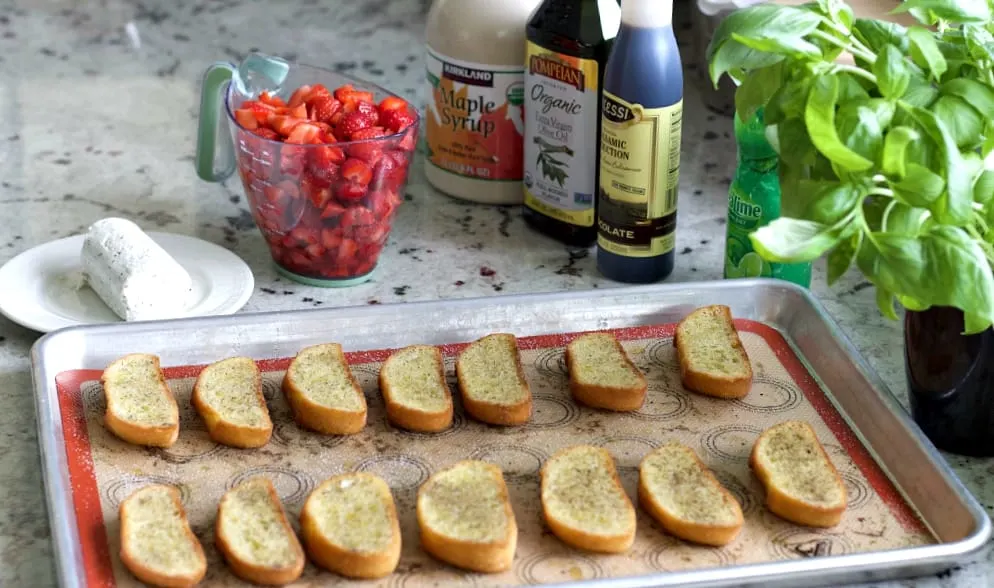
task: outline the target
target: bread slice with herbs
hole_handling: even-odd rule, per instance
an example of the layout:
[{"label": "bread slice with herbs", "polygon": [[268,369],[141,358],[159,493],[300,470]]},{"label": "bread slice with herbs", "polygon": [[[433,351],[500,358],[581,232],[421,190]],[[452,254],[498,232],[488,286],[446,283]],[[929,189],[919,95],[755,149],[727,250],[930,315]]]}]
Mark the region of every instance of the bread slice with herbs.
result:
[{"label": "bread slice with herbs", "polygon": [[486,336],[470,344],[459,354],[456,364],[456,372],[464,408],[469,415],[482,422],[497,425],[518,425],[528,423],[532,410],[532,394],[524,373],[515,335],[500,333]]},{"label": "bread slice with herbs", "polygon": [[215,544],[233,573],[245,581],[266,585],[283,585],[294,581],[300,577],[305,563],[304,552],[287,518],[282,504],[270,480],[257,476],[232,488],[224,494],[219,504],[215,528]]},{"label": "bread slice with herbs", "polygon": [[580,445],[558,451],[547,460],[541,471],[541,502],[544,519],[552,532],[566,544],[583,550],[605,553],[620,553],[629,549],[633,543],[636,530],[636,515],[634,507],[622,486],[612,457],[607,450],[595,446]]},{"label": "bread slice with herbs", "polygon": [[771,427],[762,433],[754,445],[749,462],[752,469],[766,490],[766,503],[771,512],[794,523],[815,527],[831,527],[839,523],[847,505],[847,497],[844,483],[810,425],[802,421],[787,421]]},{"label": "bread slice with herbs", "polygon": [[367,418],[367,404],[362,390],[351,371],[341,346],[335,342],[307,347],[301,350],[291,363],[284,377],[282,387],[297,423],[306,428],[325,434],[345,435],[357,433],[365,427]]},{"label": "bread slice with herbs", "polygon": [[192,404],[205,422],[209,436],[217,443],[240,448],[257,448],[265,445],[271,437],[273,426],[262,390],[261,374],[254,360],[244,357],[233,357],[216,362],[203,369],[196,380],[192,396]]},{"label": "bread slice with herbs", "polygon": [[362,579],[377,579],[391,574],[398,564],[401,551],[401,534],[395,505],[389,486],[380,478],[370,473],[351,473],[332,477],[313,490],[306,501],[300,515],[301,535],[309,557],[316,565],[346,577]]},{"label": "bread slice with herbs", "polygon": [[138,489],[120,504],[119,510],[121,543],[120,556],[123,564],[140,581],[153,586],[176,588],[192,587],[198,584],[206,574],[207,564],[203,548],[191,529],[177,489],[167,485],[155,484]]},{"label": "bread slice with herbs", "polygon": [[615,336],[609,333],[600,332],[585,334],[571,341],[566,349],[566,355],[571,393],[578,402],[591,407],[619,411],[635,411],[642,407],[646,395],[647,383],[643,374],[633,363]]},{"label": "bread slice with herbs", "polygon": [[413,431],[426,432],[438,432],[447,429],[451,424],[453,416],[453,404],[450,391],[445,377],[444,361],[441,352],[437,347],[426,345],[413,345],[393,352],[382,365],[379,375],[379,384],[384,399],[388,421],[396,426]]},{"label": "bread slice with herbs", "polygon": [[179,418],[177,402],[167,384],[157,355],[137,353],[127,355],[111,363],[102,373],[101,380],[106,401],[104,423],[108,430],[122,440],[132,444],[157,447],[171,447],[177,439],[179,432]]},{"label": "bread slice with herbs", "polygon": [[680,443],[670,442],[647,454],[640,463],[638,492],[640,504],[669,533],[684,540],[706,545],[721,546],[728,544],[739,534],[744,521],[740,505],[728,490],[724,488],[692,449]]},{"label": "bread slice with herbs", "polygon": [[673,342],[678,352],[682,382],[687,389],[703,394],[720,398],[737,399],[747,395],[751,387],[753,374],[749,358],[741,342],[728,306],[716,305],[699,308],[692,312],[678,324]]},{"label": "bread slice with herbs", "polygon": [[518,529],[502,472],[498,467],[482,461],[465,460],[434,473],[419,489],[416,508],[422,547],[430,555],[454,566],[479,573],[495,573],[509,570],[512,566],[518,538]]}]

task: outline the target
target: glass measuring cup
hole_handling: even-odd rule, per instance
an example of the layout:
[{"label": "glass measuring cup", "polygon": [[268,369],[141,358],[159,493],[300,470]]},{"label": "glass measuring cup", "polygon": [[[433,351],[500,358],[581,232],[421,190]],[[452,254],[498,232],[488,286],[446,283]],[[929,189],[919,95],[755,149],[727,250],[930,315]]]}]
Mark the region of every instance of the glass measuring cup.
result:
[{"label": "glass measuring cup", "polygon": [[[377,103],[393,94],[374,84],[322,68],[290,63],[277,58],[253,53],[237,67],[228,63],[215,63],[205,72],[202,92],[196,161],[198,176],[207,181],[220,182],[238,170],[254,221],[265,239],[278,271],[292,280],[315,286],[350,286],[369,280],[390,232],[396,209],[401,203],[415,146],[420,118],[401,132],[371,139],[325,143],[294,144],[271,138],[240,124],[234,113],[247,101],[256,100],[263,90],[287,102],[296,87],[320,84],[331,90],[350,83],[357,90],[371,92]],[[342,169],[369,171],[367,184],[359,184],[342,177]],[[229,131],[220,128],[226,122]]]}]

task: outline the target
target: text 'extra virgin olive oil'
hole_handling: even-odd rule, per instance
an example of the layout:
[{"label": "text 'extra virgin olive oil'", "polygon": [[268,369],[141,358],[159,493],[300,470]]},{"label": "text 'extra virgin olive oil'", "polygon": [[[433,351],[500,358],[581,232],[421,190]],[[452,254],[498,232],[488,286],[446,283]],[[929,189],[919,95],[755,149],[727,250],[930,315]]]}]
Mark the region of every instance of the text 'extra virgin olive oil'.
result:
[{"label": "text 'extra virgin olive oil'", "polygon": [[526,28],[524,168],[524,219],[533,228],[568,245],[587,246],[593,244],[597,237],[595,204],[598,186],[601,89],[605,63],[620,25],[620,8],[617,0],[544,0],[533,13]]},{"label": "text 'extra virgin olive oil'", "polygon": [[672,0],[621,0],[621,26],[606,66],[603,92],[599,188],[597,209],[598,233],[597,266],[606,278],[629,283],[650,283],[666,278],[673,270],[682,125],[683,77],[681,61],[672,26]]}]

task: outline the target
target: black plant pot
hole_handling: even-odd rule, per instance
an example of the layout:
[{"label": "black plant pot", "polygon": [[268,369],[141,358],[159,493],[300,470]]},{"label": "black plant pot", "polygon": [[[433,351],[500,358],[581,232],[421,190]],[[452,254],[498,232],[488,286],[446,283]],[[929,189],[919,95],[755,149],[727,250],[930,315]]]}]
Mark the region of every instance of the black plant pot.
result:
[{"label": "black plant pot", "polygon": [[958,454],[983,457],[994,456],[994,329],[975,335],[963,335],[964,321],[963,313],[957,309],[939,307],[920,312],[907,312],[905,319],[905,356],[912,416],[930,440],[940,449]]}]

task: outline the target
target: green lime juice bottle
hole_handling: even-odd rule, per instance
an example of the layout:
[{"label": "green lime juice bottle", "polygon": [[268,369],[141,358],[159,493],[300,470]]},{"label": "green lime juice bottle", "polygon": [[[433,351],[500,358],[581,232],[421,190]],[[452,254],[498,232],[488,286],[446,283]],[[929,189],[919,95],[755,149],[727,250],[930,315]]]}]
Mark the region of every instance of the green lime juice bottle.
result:
[{"label": "green lime juice bottle", "polygon": [[743,122],[737,114],[734,118],[734,127],[738,150],[738,162],[735,176],[729,190],[729,198],[724,268],[724,278],[771,277],[786,280],[807,288],[811,280],[811,263],[788,264],[765,262],[753,248],[748,234],[776,219],[781,215],[781,194],[779,182],[779,157],[765,137],[761,108],[748,122]]}]

